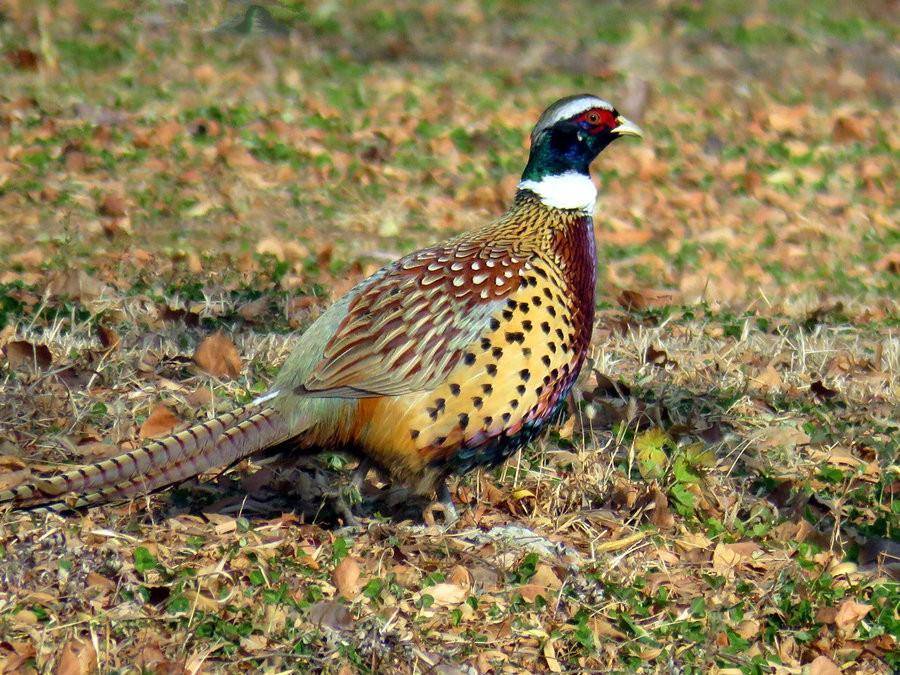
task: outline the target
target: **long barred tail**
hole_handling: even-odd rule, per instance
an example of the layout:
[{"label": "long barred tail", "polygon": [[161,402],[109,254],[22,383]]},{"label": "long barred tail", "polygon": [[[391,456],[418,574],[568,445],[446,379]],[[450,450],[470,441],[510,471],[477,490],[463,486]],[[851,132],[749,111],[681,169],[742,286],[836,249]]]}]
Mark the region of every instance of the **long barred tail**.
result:
[{"label": "long barred tail", "polygon": [[57,511],[88,506],[146,493],[189,478],[219,466],[227,466],[248,455],[288,439],[291,434],[281,416],[275,409],[252,404],[196,425],[184,431],[155,440],[142,447],[106,460],[72,470],[60,475],[26,484],[0,492],[0,504],[10,503],[17,508],[37,507]]}]

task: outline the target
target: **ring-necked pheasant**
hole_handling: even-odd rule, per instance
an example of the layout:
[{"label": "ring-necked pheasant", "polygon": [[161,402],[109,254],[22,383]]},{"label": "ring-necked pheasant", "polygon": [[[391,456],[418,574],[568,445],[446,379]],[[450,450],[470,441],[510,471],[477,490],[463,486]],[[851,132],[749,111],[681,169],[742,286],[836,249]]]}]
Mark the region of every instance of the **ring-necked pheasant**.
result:
[{"label": "ring-necked pheasant", "polygon": [[531,135],[531,153],[512,205],[502,217],[483,228],[408,255],[376,272],[327,309],[304,333],[268,392],[247,406],[116,457],[0,493],[0,500],[16,507],[45,506],[59,511],[141,494],[172,484],[289,440],[303,447],[337,447],[355,452],[363,458],[354,480],[360,482],[371,463],[424,496],[435,491],[449,518],[456,516],[445,482],[446,476],[500,463],[533,438],[555,416],[583,364],[592,330],[596,261],[592,216],[597,192],[588,172],[591,162],[615,138],[642,133],[605,101],[588,94],[559,99],[542,114]]}]

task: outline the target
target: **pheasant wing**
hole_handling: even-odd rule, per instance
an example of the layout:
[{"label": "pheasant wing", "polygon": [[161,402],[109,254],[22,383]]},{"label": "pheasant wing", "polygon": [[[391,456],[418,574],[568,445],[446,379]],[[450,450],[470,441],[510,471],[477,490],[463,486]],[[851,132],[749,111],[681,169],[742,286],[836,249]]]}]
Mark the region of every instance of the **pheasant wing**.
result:
[{"label": "pheasant wing", "polygon": [[410,254],[366,281],[351,302],[346,316],[325,348],[321,362],[314,368],[299,390],[319,396],[352,397],[392,396],[432,389],[442,382],[465,355],[467,348],[490,327],[492,316],[501,309],[509,295],[520,286],[527,263],[524,255],[516,255],[511,245],[481,245],[465,239]]}]

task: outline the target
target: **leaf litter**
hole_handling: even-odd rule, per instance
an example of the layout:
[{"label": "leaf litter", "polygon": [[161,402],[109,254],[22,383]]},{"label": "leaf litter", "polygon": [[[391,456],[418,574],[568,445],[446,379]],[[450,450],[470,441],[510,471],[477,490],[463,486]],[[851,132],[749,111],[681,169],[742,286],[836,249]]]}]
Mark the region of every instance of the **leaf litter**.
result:
[{"label": "leaf litter", "polygon": [[23,672],[161,671],[506,672],[621,670],[717,672],[891,672],[896,669],[898,548],[896,544],[898,345],[894,215],[897,143],[888,29],[876,11],[836,8],[827,15],[751,5],[734,15],[714,6],[637,4],[625,15],[613,5],[527,6],[494,16],[473,2],[450,6],[371,3],[352,12],[274,5],[259,25],[278,25],[277,35],[253,29],[252,14],[216,2],[203,16],[190,7],[136,10],[114,2],[107,12],[64,0],[53,12],[14,0],[3,7],[8,40],[0,70],[0,462],[3,488],[110,454],[247,401],[264,391],[303,329],[334,298],[381,265],[411,249],[482,223],[504,206],[516,181],[530,124],[550,98],[586,88],[608,97],[652,131],[647,143],[611,148],[598,164],[603,196],[596,221],[601,257],[598,316],[591,357],[562,426],[495,471],[475,473],[453,485],[463,519],[449,532],[420,522],[421,505],[370,476],[360,495],[363,529],[345,529],[333,498],[353,460],[330,454],[288,462],[259,458],[160,495],[65,516],[4,513],[0,518],[0,670]]}]

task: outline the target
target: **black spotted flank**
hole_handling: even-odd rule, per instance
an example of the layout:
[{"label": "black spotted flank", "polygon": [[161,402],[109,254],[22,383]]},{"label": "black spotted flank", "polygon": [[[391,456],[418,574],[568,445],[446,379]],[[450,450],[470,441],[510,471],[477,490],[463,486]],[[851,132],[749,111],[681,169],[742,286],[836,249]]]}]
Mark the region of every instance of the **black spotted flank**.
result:
[{"label": "black spotted flank", "polygon": [[531,331],[533,326],[532,322],[529,320],[524,320],[522,323],[523,329],[526,331]]},{"label": "black spotted flank", "polygon": [[497,366],[494,364],[488,364],[486,368],[486,372],[491,376],[495,376],[497,372]]},{"label": "black spotted flank", "polygon": [[460,392],[460,385],[455,383],[451,383],[449,386],[451,394],[454,396],[458,396]]},{"label": "black spotted flank", "polygon": [[504,412],[501,417],[504,423],[508,423],[511,417],[511,413],[507,412]]},{"label": "black spotted flank", "polygon": [[482,384],[482,388],[483,392],[484,393],[488,395],[492,393],[493,389],[492,385],[488,383],[489,384]]},{"label": "black spotted flank", "polygon": [[476,410],[480,410],[481,409],[483,405],[483,401],[482,397],[477,396],[473,396],[475,397],[472,397],[472,402],[473,406]]},{"label": "black spotted flank", "polygon": [[551,330],[550,324],[545,321],[540,324],[541,328],[541,329],[545,334],[549,334]]},{"label": "black spotted flank", "polygon": [[540,297],[536,295],[531,297],[532,303],[536,306],[541,306],[542,302]]},{"label": "black spotted flank", "polygon": [[506,309],[508,310],[503,310],[502,315],[504,319],[508,321],[512,319],[513,315],[513,311]]},{"label": "black spotted flank", "polygon": [[524,395],[526,391],[526,386],[522,384],[518,385],[517,385],[516,389],[517,391],[520,395]]},{"label": "black spotted flank", "polygon": [[464,363],[467,365],[472,365],[476,362],[476,358],[475,354],[470,352],[471,353],[466,353],[464,357]]},{"label": "black spotted flank", "polygon": [[557,313],[555,309],[552,305],[547,306],[547,311],[550,315],[550,316],[555,318],[557,315]]},{"label": "black spotted flank", "polygon": [[562,329],[558,328],[555,331],[556,335],[561,339],[565,339],[565,334]]},{"label": "black spotted flank", "polygon": [[551,359],[550,359],[549,355],[543,355],[541,359],[542,363],[546,366],[549,367],[551,363]]},{"label": "black spotted flank", "polygon": [[517,332],[506,332],[504,337],[507,343],[524,343],[525,337],[523,332]]},{"label": "black spotted flank", "polygon": [[410,432],[411,437],[413,440],[417,439],[420,434],[420,430],[412,429]]},{"label": "black spotted flank", "polygon": [[517,408],[519,404],[519,401],[516,399],[514,399],[510,401],[510,407],[513,409]]},{"label": "black spotted flank", "polygon": [[512,299],[508,299],[507,302],[507,307],[511,309],[515,309],[517,307],[517,303],[516,301]]},{"label": "black spotted flank", "polygon": [[525,369],[522,369],[519,373],[521,379],[526,382],[530,379],[531,374],[528,368]]},{"label": "black spotted flank", "polygon": [[494,359],[499,359],[502,357],[503,353],[503,349],[500,347],[496,347],[492,349],[492,355]]},{"label": "black spotted flank", "polygon": [[491,329],[494,330],[498,330],[500,327],[500,321],[497,319],[492,317],[490,320],[489,324]]},{"label": "black spotted flank", "polygon": [[482,338],[481,341],[480,345],[483,350],[485,350],[490,349],[491,345],[491,342],[489,338]]},{"label": "black spotted flank", "polygon": [[460,413],[458,417],[459,423],[460,428],[464,430],[468,426],[469,422],[469,416],[465,413]]}]

